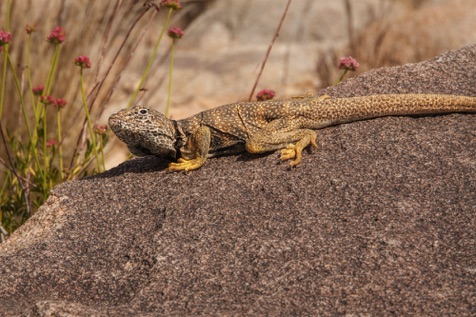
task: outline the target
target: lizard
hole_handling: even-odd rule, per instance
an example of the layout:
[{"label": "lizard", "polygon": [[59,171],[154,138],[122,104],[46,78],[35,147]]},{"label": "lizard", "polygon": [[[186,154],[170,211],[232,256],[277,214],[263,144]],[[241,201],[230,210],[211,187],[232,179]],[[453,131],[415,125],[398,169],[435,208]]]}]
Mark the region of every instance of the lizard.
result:
[{"label": "lizard", "polygon": [[309,146],[317,147],[316,139],[317,135],[316,130],[335,125],[386,116],[416,115],[454,113],[476,113],[476,97],[438,94],[382,94],[376,95],[337,98],[324,95],[317,97],[305,96],[286,99],[274,99],[265,101],[232,103],[201,112],[181,120],[171,120],[158,111],[141,106],[121,110],[109,117],[109,125],[116,136],[127,145],[131,153],[137,156],[153,155],[161,157],[167,157],[176,161],[169,164],[168,171],[186,171],[198,169],[203,166],[208,158],[228,154],[234,154],[246,151],[250,153],[262,153],[281,150],[280,160],[291,160],[290,167],[301,164],[303,149]]}]

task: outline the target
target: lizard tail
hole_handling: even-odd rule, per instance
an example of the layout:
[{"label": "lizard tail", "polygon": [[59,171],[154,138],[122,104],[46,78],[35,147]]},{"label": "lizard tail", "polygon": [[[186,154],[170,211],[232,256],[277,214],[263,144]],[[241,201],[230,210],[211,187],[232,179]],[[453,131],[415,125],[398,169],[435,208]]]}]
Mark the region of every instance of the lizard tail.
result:
[{"label": "lizard tail", "polygon": [[437,114],[462,112],[467,113],[476,113],[476,97],[449,95],[427,94],[388,94],[386,95],[375,95],[346,98],[329,98],[321,101],[319,109],[321,124],[319,127],[385,116],[406,115]]}]

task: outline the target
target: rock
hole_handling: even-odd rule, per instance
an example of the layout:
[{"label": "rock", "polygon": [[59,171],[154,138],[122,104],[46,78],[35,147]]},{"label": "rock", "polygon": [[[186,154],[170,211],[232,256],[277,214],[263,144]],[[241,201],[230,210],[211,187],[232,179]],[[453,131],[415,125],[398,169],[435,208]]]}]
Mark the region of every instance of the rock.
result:
[{"label": "rock", "polygon": [[[202,169],[186,174],[165,172],[167,162],[151,157],[130,160],[102,174],[62,184],[54,188],[46,204],[5,243],[0,245],[0,316],[67,316],[288,315],[427,315],[467,316],[474,314],[476,251],[475,213],[476,193],[476,114],[450,114],[435,116],[378,118],[324,129],[319,132],[319,149],[307,152],[300,167],[290,171],[274,154],[255,156],[246,154],[210,159]],[[374,70],[321,92],[337,96],[364,95],[378,93],[450,93],[476,96],[476,46],[470,46],[421,63]]]}]

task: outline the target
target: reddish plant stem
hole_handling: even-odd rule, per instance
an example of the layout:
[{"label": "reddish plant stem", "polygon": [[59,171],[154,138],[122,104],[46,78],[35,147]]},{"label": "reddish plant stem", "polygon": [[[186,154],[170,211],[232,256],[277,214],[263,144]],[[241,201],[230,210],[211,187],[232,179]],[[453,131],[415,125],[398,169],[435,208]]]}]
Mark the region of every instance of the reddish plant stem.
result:
[{"label": "reddish plant stem", "polygon": [[276,39],[279,35],[279,32],[286,16],[287,14],[288,9],[292,1],[293,0],[288,0],[287,4],[284,11],[278,26],[276,30],[273,38],[268,48],[267,52],[263,61],[258,75],[248,99],[248,101],[251,101],[262,74],[265,66],[270,54],[272,48],[274,44]]}]

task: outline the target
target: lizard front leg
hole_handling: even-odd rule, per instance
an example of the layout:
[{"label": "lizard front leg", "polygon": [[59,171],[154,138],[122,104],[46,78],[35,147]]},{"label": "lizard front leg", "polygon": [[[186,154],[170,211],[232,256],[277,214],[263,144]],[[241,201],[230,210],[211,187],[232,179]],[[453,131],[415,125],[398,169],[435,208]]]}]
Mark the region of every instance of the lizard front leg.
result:
[{"label": "lizard front leg", "polygon": [[185,149],[183,153],[181,153],[182,157],[177,160],[177,163],[170,163],[168,169],[170,171],[188,171],[197,169],[204,165],[210,146],[211,134],[210,129],[206,126],[200,126],[193,134],[187,143]]},{"label": "lizard front leg", "polygon": [[276,120],[270,123],[265,127],[254,134],[250,138],[246,143],[246,150],[251,153],[264,153],[281,149],[281,160],[295,159],[290,163],[291,167],[298,165],[301,161],[302,157],[302,150],[310,145],[317,147],[316,140],[317,135],[314,130],[301,128],[303,124],[301,119],[291,119],[285,118]]}]

